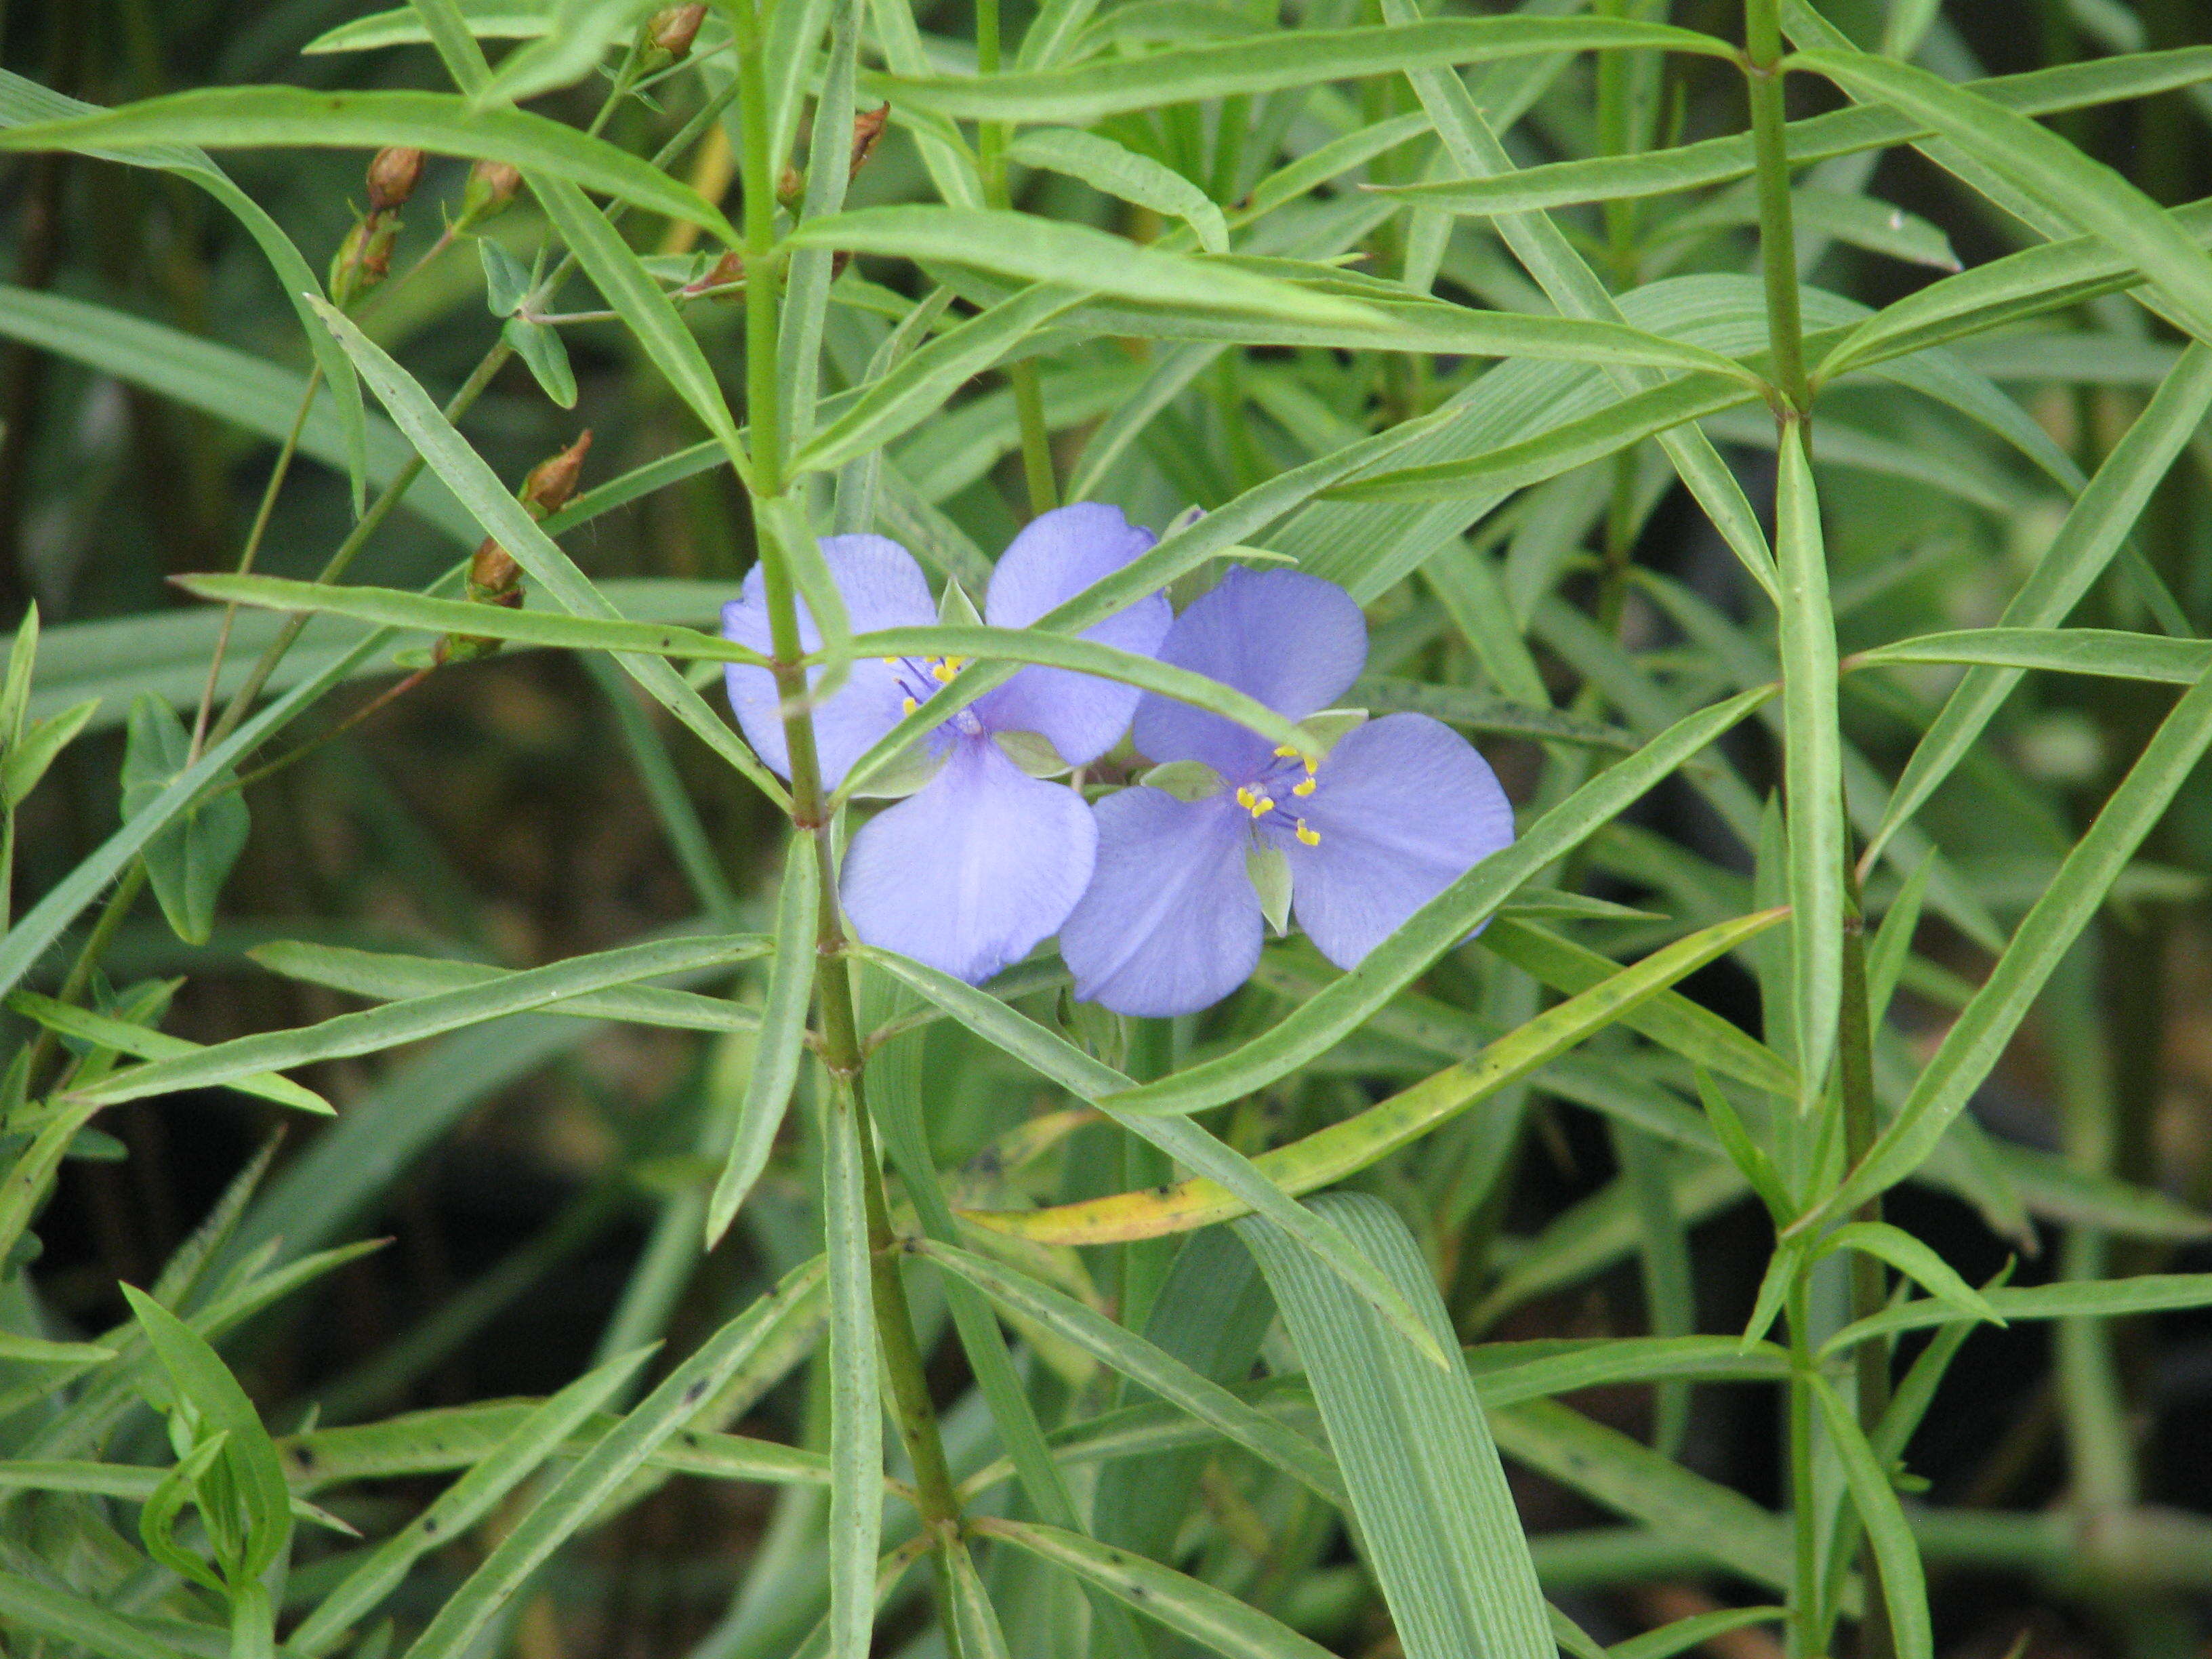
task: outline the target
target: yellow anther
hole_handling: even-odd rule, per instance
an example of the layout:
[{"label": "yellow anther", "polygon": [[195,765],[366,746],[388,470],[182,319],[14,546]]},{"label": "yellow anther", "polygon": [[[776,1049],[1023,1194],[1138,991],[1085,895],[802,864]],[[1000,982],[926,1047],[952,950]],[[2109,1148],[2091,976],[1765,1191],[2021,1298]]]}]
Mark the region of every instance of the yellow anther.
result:
[{"label": "yellow anther", "polygon": [[1236,791],[1234,798],[1238,805],[1249,811],[1256,812],[1255,798],[1249,787],[1240,786]]},{"label": "yellow anther", "polygon": [[1273,809],[1274,804],[1272,799],[1265,796],[1259,796],[1249,809],[1252,814],[1255,818]]},{"label": "yellow anther", "polygon": [[896,667],[900,659],[886,655],[879,659],[884,665]]},{"label": "yellow anther", "polygon": [[1316,779],[1310,775],[1293,787],[1291,792],[1293,795],[1303,798],[1310,795],[1314,793],[1317,786]]},{"label": "yellow anther", "polygon": [[1294,745],[1284,744],[1276,747],[1273,752],[1275,757],[1286,758],[1296,757],[1299,752]]},{"label": "yellow anther", "polygon": [[1309,828],[1305,820],[1301,818],[1297,821],[1295,830],[1296,838],[1303,844],[1311,847],[1319,845],[1322,838],[1319,833]]},{"label": "yellow anther", "polygon": [[902,714],[910,714],[916,711],[918,705],[916,699],[910,696],[902,698]]},{"label": "yellow anther", "polygon": [[950,684],[957,676],[957,669],[946,661],[938,660],[932,665],[929,671],[933,678],[943,684]]}]

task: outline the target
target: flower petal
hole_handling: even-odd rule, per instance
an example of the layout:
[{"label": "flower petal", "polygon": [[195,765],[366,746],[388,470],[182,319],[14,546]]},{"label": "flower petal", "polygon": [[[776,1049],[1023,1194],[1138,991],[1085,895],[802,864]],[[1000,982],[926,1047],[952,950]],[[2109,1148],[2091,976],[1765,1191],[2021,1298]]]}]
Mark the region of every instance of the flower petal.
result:
[{"label": "flower petal", "polygon": [[[854,632],[934,623],[937,611],[920,567],[902,546],[878,535],[822,537],[819,544]],[[853,663],[846,686],[814,711],[814,725],[823,784],[833,788],[856,759],[901,718],[904,690],[890,668],[872,658]],[[763,760],[780,775],[789,777],[788,762],[775,683],[769,669],[731,664],[725,672],[727,693],[745,738]],[[766,653],[773,650],[762,571],[757,565],[744,580],[740,598],[722,609],[723,636]],[[810,651],[820,646],[820,635],[802,599],[796,600],[800,644]],[[817,682],[822,670],[810,670],[810,684]]]},{"label": "flower petal", "polygon": [[1319,842],[1310,846],[1271,823],[1264,833],[1291,860],[1296,918],[1323,954],[1340,968],[1350,969],[1419,908],[1477,862],[1512,843],[1513,811],[1491,768],[1466,740],[1428,716],[1399,713],[1370,722],[1341,738],[1318,769],[1316,792],[1296,807]]},{"label": "flower petal", "polygon": [[[1161,660],[1208,676],[1252,696],[1287,719],[1297,720],[1330,705],[1356,680],[1366,659],[1365,623],[1357,605],[1342,587],[1298,571],[1275,568],[1258,572],[1237,566],[1178,617],[1158,652]],[[1226,719],[1148,693],[1139,702],[1133,732],[1137,749],[1156,763],[1193,758],[1207,763],[1233,783],[1250,781],[1273,749],[1270,741]]]},{"label": "flower petal", "polygon": [[852,838],[841,875],[841,897],[858,937],[866,944],[905,954],[972,984],[981,981],[1054,933],[1079,899],[1092,872],[1098,831],[1091,809],[1075,790],[1027,777],[987,737],[954,739],[945,767],[922,790],[872,820]]},{"label": "flower petal", "polygon": [[1061,954],[1075,976],[1075,994],[1127,1015],[1164,1016],[1197,1011],[1228,995],[1249,976],[1257,961],[1263,932],[1260,901],[1245,871],[1246,815],[1224,797],[1185,803],[1157,788],[1132,787],[1109,797],[1095,807],[1100,836],[1096,871],[1085,896],[1061,927]]},{"label": "flower petal", "polygon": [[[1129,524],[1118,507],[1085,501],[1042,514],[1018,534],[999,561],[986,599],[985,618],[993,627],[1024,627],[1126,564],[1154,544],[1152,532]],[[1139,694],[1133,687],[1068,671],[1032,666],[979,700],[975,710],[987,728],[996,731],[1032,731],[1045,736],[1070,765],[1082,764],[1112,746],[1127,728]],[[1149,656],[1157,650],[1171,622],[1171,610],[1164,594],[1153,594],[1085,631],[1082,638]]]}]

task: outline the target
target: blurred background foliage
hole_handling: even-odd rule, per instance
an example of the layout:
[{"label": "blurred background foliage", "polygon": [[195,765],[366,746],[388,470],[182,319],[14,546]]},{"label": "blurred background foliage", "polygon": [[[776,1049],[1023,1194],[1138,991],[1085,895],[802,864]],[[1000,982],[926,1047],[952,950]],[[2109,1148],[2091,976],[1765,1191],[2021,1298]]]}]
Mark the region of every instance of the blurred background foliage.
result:
[{"label": "blurred background foliage", "polygon": [[[811,1254],[813,1148],[799,1115],[737,1229],[696,1249],[714,1129],[743,1084],[744,1039],[528,1014],[307,1079],[340,1108],[336,1127],[234,1093],[204,1091],[113,1107],[77,1146],[10,1296],[35,1290],[40,1329],[95,1334],[130,1316],[118,1286],[148,1285],[282,1127],[275,1164],[233,1251],[275,1243],[280,1261],[361,1237],[386,1246],[345,1263],[241,1327],[224,1352],[279,1433],[510,1396],[545,1395],[598,1361],[665,1335],[672,1356]],[[179,980],[164,1029],[200,1042],[307,1024],[360,1005],[247,955],[277,939],[530,967],[688,922],[704,907],[765,927],[780,864],[781,818],[728,768],[637,699],[600,659],[518,649],[444,666],[361,719],[398,671],[373,665],[319,703],[277,747],[331,738],[247,792],[252,827],[203,942],[181,941],[149,896],[121,916],[102,958],[99,997]],[[310,367],[297,317],[233,216],[184,179],[58,152],[0,162],[0,620],[37,601],[46,632],[32,714],[103,702],[21,810],[16,911],[62,880],[118,823],[125,714],[150,690],[190,723],[215,638],[164,579],[232,567],[277,452],[264,415],[161,380],[119,322],[58,346],[31,298],[53,295],[295,374]],[[2112,1398],[2046,1323],[1977,1332],[1957,1357],[1911,1445],[1942,1650],[1960,1655],[2201,1652],[2212,1589],[2212,1318],[2175,1312],[2102,1326]],[[2212,1270],[2212,776],[2183,790],[1973,1106],[2026,1210],[1977,1201],[1972,1182],[1920,1183],[1893,1195],[1890,1215],[1972,1280]],[[1958,345],[2027,434],[1868,380],[1825,394],[1815,441],[1842,649],[1988,624],[2048,545],[2068,507],[2067,479],[2095,471],[2180,350],[2174,332],[2123,295],[2096,298]],[[1614,1032],[1594,1045],[1622,1063],[1528,1093],[1497,1147],[1474,1133],[1427,1143],[1362,1177],[1414,1223],[1464,1340],[1731,1333],[1748,1319],[1772,1241],[1741,1186],[1678,1175],[1677,1210],[1639,1253],[1632,1234],[1575,1242],[1619,1214],[1638,1161],[1686,1156],[1635,1127],[1607,1079],[1637,1078],[1678,1106],[1689,1080]],[[1552,706],[1647,734],[1736,673],[1702,628],[1759,633],[1732,559],[1649,442],[1516,493],[1470,532]],[[528,1657],[792,1652],[820,1615],[821,1494],[737,1481],[668,1480],[567,1550],[519,1602],[501,1638]],[[1255,347],[1220,355],[1162,404],[1088,492],[1160,526],[1364,433],[1438,405],[1485,366],[1474,359]],[[442,87],[425,46],[301,55],[356,0],[12,0],[0,15],[0,65],[97,105],[220,84]],[[2037,676],[1921,819],[1991,919],[2008,928],[2047,884],[2171,701],[2166,688]],[[1801,174],[1800,258],[1808,282],[1877,307],[2039,236],[1906,148],[1820,162]],[[1695,1505],[1629,1540],[1603,1483],[1506,1445],[1516,1494],[1554,1595],[1604,1640],[1739,1601],[1768,1598],[1702,1549]],[[1158,1177],[1108,1129],[1048,1113],[1033,1079],[949,1030],[928,1042],[931,1134],[960,1196],[990,1204],[1056,1201]],[[1185,1534],[1194,1567],[1337,1651],[1395,1651],[1372,1589],[1340,1531],[1224,1453],[1203,1479]],[[698,428],[617,323],[560,331],[575,385],[565,408],[508,361],[463,424],[502,477],[518,480],[588,428],[587,489],[696,442]],[[1621,957],[1751,906],[1753,848],[1696,788],[1668,784],[1596,839],[1569,872],[1586,891],[1674,920],[1579,923],[1577,937]],[[566,538],[596,581],[653,580],[647,613],[706,623],[753,557],[742,492],[715,467],[611,508]],[[465,238],[431,256],[468,164],[434,156],[404,214],[368,334],[441,398],[463,383],[500,328]],[[984,375],[891,447],[908,538],[995,549],[1028,516],[1013,394]],[[2200,0],[2022,0],[1935,15],[1916,59],[1954,81],[2212,40]],[[1661,146],[1743,131],[1742,80],[1727,62],[1655,55],[1601,86],[1593,58],[1567,61],[1511,129],[1523,166],[1602,146],[1606,100],[1626,96]],[[2201,635],[2212,620],[2212,439],[2199,430],[2076,617],[2112,628]],[[1683,1392],[1626,1381],[1571,1397],[1592,1419],[1770,1508],[1784,1501],[1771,1388],[1722,1381]],[[1417,106],[1402,76],[1345,82],[1227,149],[1217,107],[1118,117],[1103,125],[1201,185],[1226,210],[1286,156]],[[1749,182],[1555,216],[1615,288],[1756,270]],[[2048,125],[2166,204],[2206,192],[2205,85],[2059,113]],[[1507,311],[1546,307],[1483,218],[1376,211],[1356,231],[1357,269],[1387,277],[1425,261],[1436,293]],[[1226,1115],[1224,1138],[1248,1151],[1364,1102],[1434,1063],[1420,1042],[1375,1032]],[[1115,338],[1055,337],[1041,385],[1062,473],[1178,349]],[[319,269],[364,199],[359,152],[240,150],[220,158]],[[1372,672],[1526,698],[1460,629],[1453,597],[1419,579],[1374,595]],[[1957,906],[1922,923],[1893,1013],[1886,1064],[1909,1076],[1987,969]],[[351,520],[327,433],[276,495],[258,568],[311,577]],[[1845,730],[1875,770],[1894,777],[1957,672],[1939,665],[1847,679]],[[353,580],[420,587],[476,539],[421,489],[365,546]],[[825,357],[832,386],[858,382],[890,320],[925,290],[910,264],[863,258]],[[622,102],[605,135],[648,155],[725,82],[726,52]],[[818,1447],[828,1382],[816,1363],[765,1377],[736,1424],[760,1438]],[[1074,180],[1016,165],[1023,210],[1152,240],[1164,221]],[[1317,970],[1293,951],[1261,986],[1166,1039],[1190,1055],[1258,1029]],[[918,1277],[932,1377],[955,1442],[980,1446],[980,1407],[942,1309]],[[1424,983],[1441,1002],[1508,1019],[1535,1004],[1480,951],[1455,957]],[[909,125],[896,118],[854,179],[855,204],[933,196]],[[1131,3],[1099,14],[1125,40],[1243,31],[1251,8]],[[1756,409],[1713,417],[1709,428],[1755,503],[1771,496],[1774,440]],[[377,1536],[437,1489],[433,1477],[341,1487],[321,1501]],[[1033,1358],[1042,1397],[1095,1405],[1112,1396],[1094,1361],[1039,1332]],[[1478,738],[1519,804],[1573,750],[1497,729]],[[2094,1534],[2083,1461],[2118,1430],[2107,1497],[2161,1523],[2108,1548]],[[482,1547],[428,1557],[390,1609],[411,1632]],[[965,0],[916,5],[925,48],[942,66],[973,67]],[[686,312],[734,397],[742,305],[702,301]],[[1729,960],[1685,988],[1756,1032],[1752,969]],[[1934,7],[1835,0],[1836,23],[1863,41]],[[526,194],[483,228],[526,262],[546,225]],[[1747,726],[1729,741],[1733,763],[1758,793],[1778,781],[1770,737]],[[601,75],[537,100],[538,112],[582,125],[608,90]],[[710,198],[729,189],[720,131],[676,165]],[[693,248],[690,228],[639,214],[629,228],[641,251]],[[1358,171],[1312,198],[1349,224],[1374,200]],[[1740,38],[1739,8],[1684,0],[1672,21]],[[1113,1307],[1131,1270],[1103,1254],[1069,1268]],[[25,983],[52,994],[84,941],[91,911]],[[0,1546],[20,1567],[41,1547],[38,1512],[19,1504]],[[1370,181],[1424,176],[1421,144],[1366,164]],[[228,650],[249,659],[274,618],[242,612]],[[1790,82],[1796,117],[1839,104],[1809,76]],[[897,1652],[923,1617],[910,1595],[883,1628]],[[1713,1638],[1737,1659],[1774,1651],[1758,1629]],[[296,1589],[335,1545],[302,1541]],[[1380,21],[1358,5],[1319,7],[1337,21]],[[1020,1571],[1001,1565],[994,1589],[1019,1601]]]}]

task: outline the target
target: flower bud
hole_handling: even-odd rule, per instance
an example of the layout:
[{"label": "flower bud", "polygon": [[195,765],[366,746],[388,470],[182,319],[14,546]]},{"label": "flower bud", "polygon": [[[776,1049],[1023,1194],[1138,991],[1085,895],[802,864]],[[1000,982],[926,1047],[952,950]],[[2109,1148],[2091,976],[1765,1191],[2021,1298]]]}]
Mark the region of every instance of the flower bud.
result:
[{"label": "flower bud", "polygon": [[688,56],[708,8],[702,3],[668,6],[653,14],[647,25],[647,37],[651,44],[669,54],[672,62]]},{"label": "flower bud", "polygon": [[328,285],[332,301],[343,308],[388,275],[392,249],[398,229],[397,222],[373,212],[358,221],[343,240],[330,269]]},{"label": "flower bud", "polygon": [[387,214],[398,209],[410,198],[420,179],[424,167],[424,153],[417,148],[393,147],[379,150],[370,162],[367,175],[369,210],[372,215]]},{"label": "flower bud", "polygon": [[573,445],[538,465],[527,476],[519,495],[533,519],[543,519],[559,510],[575,495],[583,461],[593,438],[588,428],[584,430]]},{"label": "flower bud", "polygon": [[870,158],[887,125],[890,106],[887,102],[873,110],[863,112],[854,118],[849,164],[849,173],[855,176]]},{"label": "flower bud", "polygon": [[787,210],[795,210],[802,201],[805,188],[805,173],[794,166],[787,164],[779,177],[776,186],[776,197],[779,204]]},{"label": "flower bud", "polygon": [[511,607],[520,604],[521,568],[495,539],[486,538],[473,554],[467,580],[467,595],[471,602],[495,604]]},{"label": "flower bud", "polygon": [[520,171],[513,166],[479,160],[472,167],[465,187],[459,214],[454,227],[455,233],[465,233],[503,211],[516,196],[521,183]]}]

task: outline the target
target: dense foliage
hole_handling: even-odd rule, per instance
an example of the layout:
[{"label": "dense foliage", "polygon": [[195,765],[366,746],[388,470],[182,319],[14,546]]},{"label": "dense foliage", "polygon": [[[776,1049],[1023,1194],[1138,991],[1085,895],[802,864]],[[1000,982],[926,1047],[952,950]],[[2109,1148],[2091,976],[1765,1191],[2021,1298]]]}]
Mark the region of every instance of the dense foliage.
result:
[{"label": "dense foliage", "polygon": [[1523,5],[1249,0],[95,0],[9,9],[0,41],[0,1628],[9,1656],[828,1656],[1483,1659],[2202,1651],[2212,1609],[2212,1440],[2204,1432],[2212,1186],[2212,442],[2207,18],[2187,1],[1529,0]]}]

